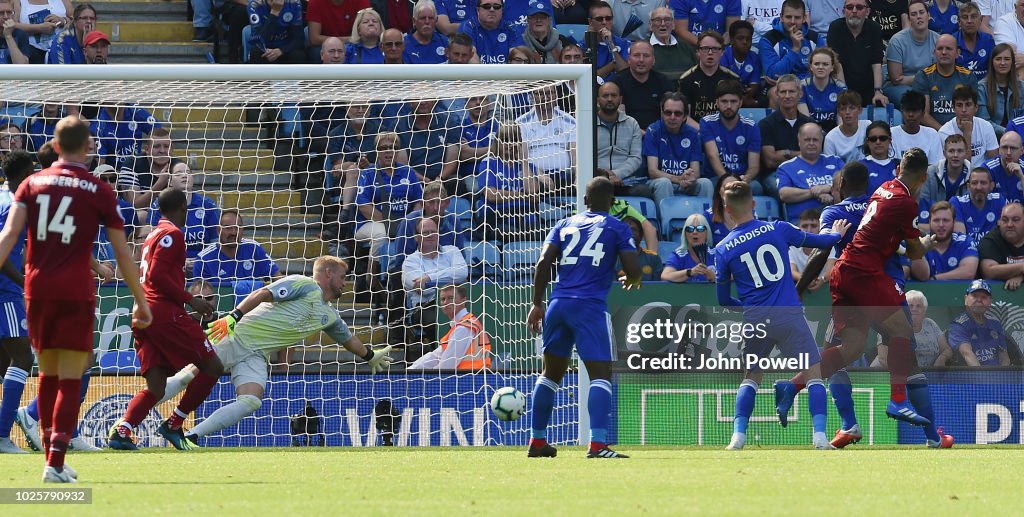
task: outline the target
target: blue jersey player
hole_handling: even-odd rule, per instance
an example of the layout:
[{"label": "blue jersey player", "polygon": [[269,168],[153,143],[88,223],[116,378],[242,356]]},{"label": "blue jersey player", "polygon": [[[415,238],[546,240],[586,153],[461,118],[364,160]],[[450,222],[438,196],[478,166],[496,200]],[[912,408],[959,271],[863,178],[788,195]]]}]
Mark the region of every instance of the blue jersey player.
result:
[{"label": "blue jersey player", "polygon": [[[730,234],[715,247],[715,258],[718,301],[721,306],[742,307],[746,327],[761,330],[744,344],[744,357],[765,358],[777,345],[786,357],[807,356],[809,367],[803,370],[808,379],[809,407],[814,429],[813,442],[816,449],[832,449],[825,434],[826,414],[826,393],[820,374],[818,349],[808,325],[792,279],[788,255],[789,246],[830,248],[847,232],[850,224],[839,220],[832,226],[833,234],[809,234],[786,222],[768,222],[756,220],[753,215],[754,204],[751,189],[744,181],[728,184],[723,193],[725,208],[735,225]],[[733,435],[727,450],[742,449],[745,444],[747,424],[753,411],[755,398],[761,378],[761,370],[755,366],[748,366],[737,394]],[[738,298],[731,298],[731,285],[736,282]],[[743,364],[751,364],[748,358]]]},{"label": "blue jersey player", "polygon": [[[610,316],[607,311],[607,296],[616,275],[616,261],[620,259],[626,275],[622,283],[627,289],[640,286],[642,270],[629,226],[609,215],[608,211],[614,199],[614,185],[606,178],[594,178],[588,183],[585,200],[589,210],[558,221],[549,233],[535,271],[532,307],[527,320],[528,328],[537,334],[543,327],[543,371],[536,383],[531,401],[532,433],[528,457],[555,457],[558,451],[547,442],[546,430],[553,406],[555,394],[569,364],[574,345],[591,378],[588,405],[591,427],[589,458],[623,458],[628,457],[607,447],[607,433],[612,402],[611,363],[613,357]],[[557,263],[557,275],[546,311],[543,297]]]},{"label": "blue jersey player", "polygon": [[[868,190],[870,182],[868,169],[861,163],[853,162],[845,166],[836,176],[835,189],[843,201],[825,208],[822,213],[821,224],[830,224],[837,219],[843,219],[859,228],[870,201],[871,194]],[[836,432],[831,442],[834,447],[841,448],[859,441],[863,436],[855,415],[851,381],[844,366],[829,377],[829,389],[841,420],[841,427]],[[826,346],[835,347],[845,364],[863,355],[865,340],[849,340],[844,342],[831,335],[835,325],[829,324],[829,333],[826,337]],[[952,446],[953,437],[940,432],[933,422],[924,426],[930,448],[947,448]],[[925,378],[921,375],[915,379],[915,383],[908,387],[908,395],[916,408],[930,407],[930,401],[923,400],[926,390]],[[883,271],[902,290],[905,284],[903,269],[898,257],[893,256],[884,264]],[[816,252],[809,259],[806,271],[816,275],[825,264],[828,255]],[[836,244],[837,256],[841,256],[846,247],[853,239],[855,232],[850,232]],[[798,292],[802,292],[810,282],[800,281],[797,286]],[[776,389],[787,390],[794,385],[780,382]],[[828,350],[823,355],[823,361],[835,352]],[[930,411],[925,411],[925,417],[934,422]],[[911,318],[906,310],[908,323]]]},{"label": "blue jersey player", "polygon": [[[0,402],[0,453],[26,453],[11,441],[10,433],[15,420],[22,394],[34,361],[28,334],[24,298],[24,281],[21,271],[26,230],[23,231],[2,268],[4,273],[0,277],[0,304],[4,317],[0,319],[0,372],[7,371],[3,374],[2,395]],[[31,156],[23,151],[13,151],[3,158],[3,172],[7,180],[7,189],[0,190],[0,229],[4,226],[14,202],[14,194],[22,180],[32,173],[34,166]]]}]

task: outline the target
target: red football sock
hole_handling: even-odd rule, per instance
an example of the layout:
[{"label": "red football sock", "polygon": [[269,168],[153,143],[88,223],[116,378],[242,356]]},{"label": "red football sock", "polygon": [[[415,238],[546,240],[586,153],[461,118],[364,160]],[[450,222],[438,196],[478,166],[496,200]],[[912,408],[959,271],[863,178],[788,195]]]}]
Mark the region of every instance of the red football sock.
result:
[{"label": "red football sock", "polygon": [[124,417],[124,421],[134,428],[140,425],[155,405],[158,400],[148,389],[143,389],[138,392],[129,403]]},{"label": "red football sock", "polygon": [[542,438],[531,438],[529,445],[530,448],[538,448],[547,445],[547,440]]},{"label": "red football sock", "polygon": [[172,429],[176,429],[180,428],[186,416],[191,413],[207,398],[211,391],[218,381],[218,377],[213,377],[200,371],[189,384],[180,401],[175,412],[169,419],[169,425]]},{"label": "red football sock", "polygon": [[890,372],[891,394],[891,398],[894,402],[901,403],[906,401],[906,384],[908,375],[914,358],[910,340],[904,337],[895,337],[889,339],[887,343],[888,347],[888,363]]},{"label": "red football sock", "polygon": [[790,379],[790,382],[794,384],[797,394],[804,389],[806,385],[806,376],[801,372],[799,372]]},{"label": "red football sock", "polygon": [[591,441],[589,445],[589,449],[591,452],[595,452],[607,447],[607,444],[601,442]]},{"label": "red football sock", "polygon": [[59,389],[53,414],[54,428],[51,436],[50,453],[47,460],[47,465],[58,468],[62,468],[64,464],[64,457],[71,437],[77,424],[80,405],[81,378],[73,379],[59,379]]},{"label": "red football sock", "polygon": [[44,455],[48,458],[50,446],[50,436],[53,430],[53,420],[54,408],[59,388],[59,378],[55,376],[39,374],[38,401],[38,408],[40,429]]}]

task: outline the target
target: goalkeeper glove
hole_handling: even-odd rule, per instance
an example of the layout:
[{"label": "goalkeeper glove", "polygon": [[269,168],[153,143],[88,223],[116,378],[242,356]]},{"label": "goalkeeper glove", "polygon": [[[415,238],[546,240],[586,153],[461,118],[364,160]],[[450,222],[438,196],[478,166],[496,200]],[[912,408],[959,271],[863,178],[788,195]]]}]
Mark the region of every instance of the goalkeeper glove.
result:
[{"label": "goalkeeper glove", "polygon": [[372,373],[379,373],[389,366],[392,361],[389,355],[392,349],[391,344],[385,347],[376,351],[368,346],[366,347],[367,351],[366,355],[362,356],[362,359],[368,363]]},{"label": "goalkeeper glove", "polygon": [[244,316],[237,308],[227,315],[209,324],[209,327],[206,333],[209,338],[213,343],[217,343],[226,337],[233,335],[236,326],[239,320]]}]

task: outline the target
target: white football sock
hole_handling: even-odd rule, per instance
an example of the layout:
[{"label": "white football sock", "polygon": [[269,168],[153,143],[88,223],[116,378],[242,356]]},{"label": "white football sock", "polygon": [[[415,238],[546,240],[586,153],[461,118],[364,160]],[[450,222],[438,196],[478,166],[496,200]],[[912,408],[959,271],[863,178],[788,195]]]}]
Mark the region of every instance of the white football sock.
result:
[{"label": "white football sock", "polygon": [[208,435],[230,426],[234,425],[241,421],[242,419],[258,410],[261,405],[261,400],[252,395],[240,395],[236,401],[221,407],[200,423],[191,429],[189,433],[200,437]]},{"label": "white football sock", "polygon": [[185,389],[190,382],[195,378],[188,366],[171,377],[167,378],[164,396],[155,405],[159,405],[169,400]]}]

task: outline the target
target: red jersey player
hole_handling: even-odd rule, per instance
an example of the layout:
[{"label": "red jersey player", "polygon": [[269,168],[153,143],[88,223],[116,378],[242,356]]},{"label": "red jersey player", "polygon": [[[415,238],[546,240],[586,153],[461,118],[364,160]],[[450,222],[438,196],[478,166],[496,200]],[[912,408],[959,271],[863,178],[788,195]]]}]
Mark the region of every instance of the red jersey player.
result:
[{"label": "red jersey player", "polygon": [[[913,354],[913,328],[903,308],[906,303],[903,289],[883,271],[884,264],[896,254],[904,242],[906,247],[906,256],[913,260],[920,259],[932,245],[931,236],[922,237],[917,227],[918,197],[927,177],[928,158],[920,148],[912,148],[905,153],[897,170],[898,177],[885,183],[872,195],[859,227],[833,268],[830,278],[832,296],[834,329],[840,343],[864,343],[870,326],[884,336],[889,349],[889,364],[891,379],[891,400],[886,410],[887,416],[916,425],[932,426],[933,414],[925,378],[918,370]],[[776,383],[776,405],[779,412],[788,411],[796,392],[803,387],[799,374],[789,383]],[[844,345],[828,348],[822,355],[822,376],[829,377],[849,362],[843,356]],[[910,401],[908,401],[908,381],[910,385]]]},{"label": "red jersey player", "polygon": [[43,445],[46,455],[43,482],[76,483],[77,474],[64,464],[64,457],[78,417],[81,377],[92,355],[96,288],[90,266],[95,229],[104,225],[125,280],[135,299],[133,327],[146,328],[152,319],[126,239],[114,192],[109,186],[91,175],[85,165],[91,138],[88,124],[77,117],[65,117],[55,126],[54,147],[61,159],[50,167],[30,177],[19,186],[8,222],[0,235],[0,263],[5,262],[23,227],[28,226],[25,284],[26,311],[31,342],[37,353],[40,372],[38,390]]},{"label": "red jersey player", "polygon": [[154,322],[148,327],[134,331],[142,373],[148,386],[136,394],[129,404],[124,417],[111,428],[108,444],[112,449],[138,450],[132,439],[134,430],[164,396],[167,376],[189,364],[197,365],[199,373],[189,385],[173,414],[159,426],[158,432],[180,451],[193,448],[184,438],[181,426],[185,418],[203,402],[223,372],[223,367],[202,328],[183,308],[185,302],[202,315],[209,315],[215,310],[211,303],[186,291],[184,272],[186,249],[182,228],[186,221],[188,203],[184,191],[168,187],[159,194],[158,203],[162,218],[143,244],[141,276],[146,299],[154,311]]}]

